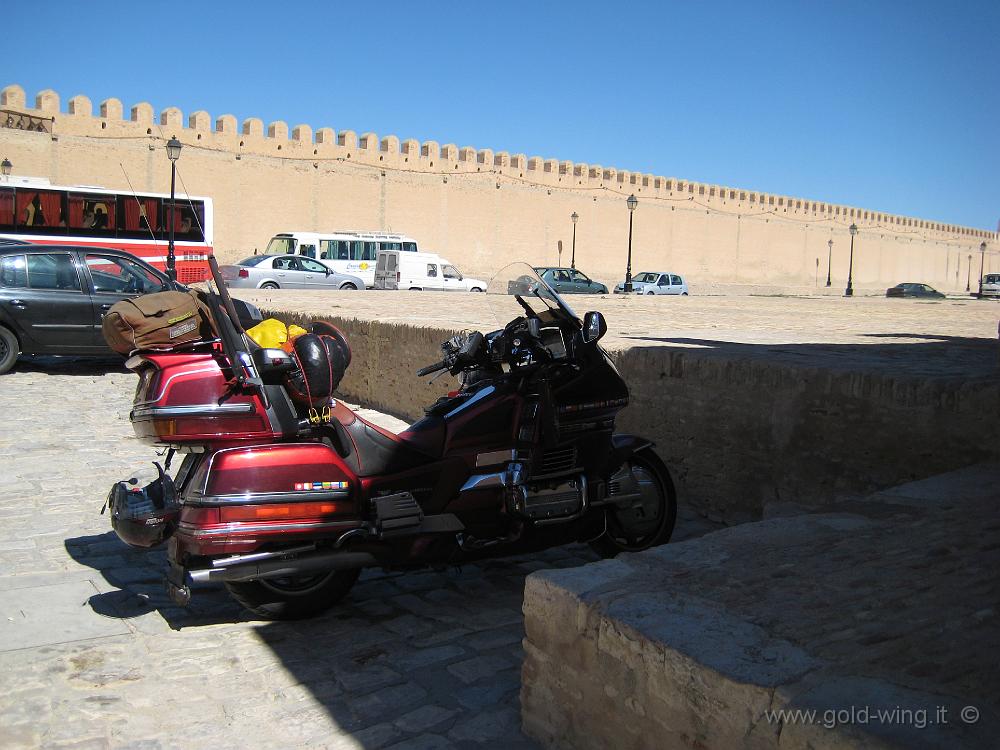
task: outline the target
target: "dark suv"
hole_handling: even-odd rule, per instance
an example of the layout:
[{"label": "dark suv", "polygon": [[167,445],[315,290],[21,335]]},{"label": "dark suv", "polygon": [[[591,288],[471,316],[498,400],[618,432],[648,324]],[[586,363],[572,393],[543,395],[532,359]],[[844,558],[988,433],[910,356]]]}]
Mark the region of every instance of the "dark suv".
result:
[{"label": "dark suv", "polygon": [[[56,245],[22,245],[2,244],[0,248],[0,374],[11,370],[20,354],[42,354],[106,356],[112,353],[104,341],[101,324],[103,316],[112,305],[120,300],[148,293],[183,287],[174,281],[173,287],[165,274],[129,253],[109,248]],[[234,299],[241,322],[248,326],[261,319],[260,312],[253,306]]]}]

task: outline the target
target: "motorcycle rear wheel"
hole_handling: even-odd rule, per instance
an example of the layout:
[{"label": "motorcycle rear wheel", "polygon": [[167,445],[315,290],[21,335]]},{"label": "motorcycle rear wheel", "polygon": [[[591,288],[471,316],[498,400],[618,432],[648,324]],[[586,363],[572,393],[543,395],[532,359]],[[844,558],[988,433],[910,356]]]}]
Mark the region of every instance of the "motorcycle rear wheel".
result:
[{"label": "motorcycle rear wheel", "polygon": [[244,607],[260,617],[272,620],[297,620],[315,616],[331,608],[347,594],[360,575],[360,570],[336,570],[316,575],[275,579],[263,579],[254,581],[226,582],[225,586],[233,598]]},{"label": "motorcycle rear wheel", "polygon": [[652,449],[646,447],[629,458],[627,462],[639,484],[643,500],[626,509],[609,508],[606,512],[606,529],[604,534],[589,543],[591,548],[604,558],[611,558],[622,552],[637,552],[664,544],[669,541],[676,521],[677,507],[675,489],[667,468]]}]

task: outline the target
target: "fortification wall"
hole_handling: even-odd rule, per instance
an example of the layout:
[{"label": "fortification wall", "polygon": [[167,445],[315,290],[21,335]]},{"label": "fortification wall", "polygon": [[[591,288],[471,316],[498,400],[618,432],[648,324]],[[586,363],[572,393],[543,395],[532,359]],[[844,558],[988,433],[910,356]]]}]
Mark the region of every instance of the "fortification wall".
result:
[{"label": "fortification wall", "polygon": [[424,248],[442,253],[470,274],[488,275],[512,258],[555,265],[559,241],[563,244],[562,263],[569,265],[573,229],[569,214],[578,212],[576,259],[578,268],[608,283],[623,278],[629,227],[625,198],[634,192],[640,203],[634,217],[633,270],[664,268],[687,275],[693,288],[714,283],[810,287],[825,274],[831,239],[834,288],[841,288],[847,275],[850,224],[855,222],[854,281],[857,287],[879,288],[903,280],[920,280],[947,290],[963,290],[971,264],[976,275],[980,242],[988,243],[987,270],[1000,270],[996,232],[850,206],[547,158],[323,127],[247,118],[240,123],[233,115],[188,114],[170,106],[157,114],[147,101],[125,108],[120,99],[105,99],[96,108],[87,96],[72,96],[64,109],[59,95],[50,89],[38,93],[29,107],[23,88],[12,84],[0,91],[0,151],[14,163],[14,174],[48,177],[53,183],[99,185],[119,189],[166,191],[170,172],[163,145],[173,135],[185,145],[178,166],[180,191],[213,197],[216,212],[215,245],[220,258],[229,262],[263,247],[273,233],[285,230],[375,229],[403,232],[416,238]]}]

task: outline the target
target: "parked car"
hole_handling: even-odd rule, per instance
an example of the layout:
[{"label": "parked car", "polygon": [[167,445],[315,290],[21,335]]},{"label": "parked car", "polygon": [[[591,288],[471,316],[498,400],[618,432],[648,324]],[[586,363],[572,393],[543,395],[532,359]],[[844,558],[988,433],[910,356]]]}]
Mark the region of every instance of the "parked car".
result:
[{"label": "parked car", "polygon": [[485,292],[488,283],[482,280],[464,276],[450,261],[434,253],[390,249],[378,251],[374,283],[375,289],[389,289],[478,292]]},{"label": "parked car", "polygon": [[356,290],[365,288],[365,282],[359,277],[334,271],[318,261],[303,256],[282,254],[253,255],[233,265],[226,265],[219,268],[226,285],[233,288],[285,289],[325,289]]},{"label": "parked car", "polygon": [[572,268],[556,267],[535,267],[535,272],[556,291],[563,294],[574,293],[608,294],[608,289],[604,284],[594,281],[578,270]]},{"label": "parked car", "polygon": [[996,297],[1000,296],[1000,274],[993,273],[987,274],[983,277],[981,292],[982,297]]},{"label": "parked car", "polygon": [[946,296],[926,284],[918,283],[902,283],[890,288],[886,290],[886,297],[903,297],[926,298],[942,299]]},{"label": "parked car", "polygon": [[[114,303],[127,298],[170,289],[184,290],[180,283],[170,281],[164,273],[124,251],[109,248],[60,245],[0,245],[0,374],[12,369],[20,354],[46,354],[84,356],[109,356],[113,352],[105,343],[102,332],[102,317]],[[260,311],[249,303],[233,299],[237,313],[244,327],[250,327],[262,319]]]},{"label": "parked car", "polygon": [[[686,282],[681,276],[665,272],[641,272],[632,277],[633,293],[644,295],[688,295],[688,287]],[[615,286],[614,293],[624,293],[624,281]]]}]

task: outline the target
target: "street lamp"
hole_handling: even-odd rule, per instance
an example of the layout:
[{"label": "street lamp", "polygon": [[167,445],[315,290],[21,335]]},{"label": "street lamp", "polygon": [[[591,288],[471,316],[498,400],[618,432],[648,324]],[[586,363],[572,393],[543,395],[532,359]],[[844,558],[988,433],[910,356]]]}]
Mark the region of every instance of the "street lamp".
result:
[{"label": "street lamp", "polygon": [[972,256],[970,253],[968,256],[967,287],[966,288],[967,293],[971,291],[971,266]]},{"label": "street lamp", "polygon": [[983,241],[980,246],[981,256],[981,266],[979,280],[979,297],[982,298],[983,275],[984,271],[984,261],[986,245],[985,241]]},{"label": "street lamp", "polygon": [[9,177],[11,173],[12,167],[12,163],[5,157],[0,165],[0,172],[4,178],[5,183]]},{"label": "street lamp", "polygon": [[623,292],[627,294],[632,293],[633,290],[631,276],[632,229],[633,215],[638,203],[636,198],[633,194],[628,197],[626,201],[629,212],[629,224],[628,255],[625,281],[623,287]]},{"label": "street lamp", "polygon": [[579,217],[579,215],[574,211],[571,215],[571,219],[573,226],[572,252],[571,263],[571,268],[575,270],[575,249],[576,227]]},{"label": "street lamp", "polygon": [[845,292],[845,297],[852,297],[853,295],[852,275],[853,267],[853,254],[854,238],[857,233],[858,229],[856,225],[852,223],[849,228],[851,239],[849,269],[849,275],[847,285]]},{"label": "street lamp", "polygon": [[171,281],[176,281],[175,234],[175,188],[176,162],[180,155],[182,143],[173,136],[166,144],[167,156],[171,163],[171,177],[169,223],[169,234],[167,264],[167,274]]},{"label": "street lamp", "polygon": [[828,242],[828,275],[826,283],[826,287],[831,287],[831,272],[832,252],[833,242],[832,237]]}]

